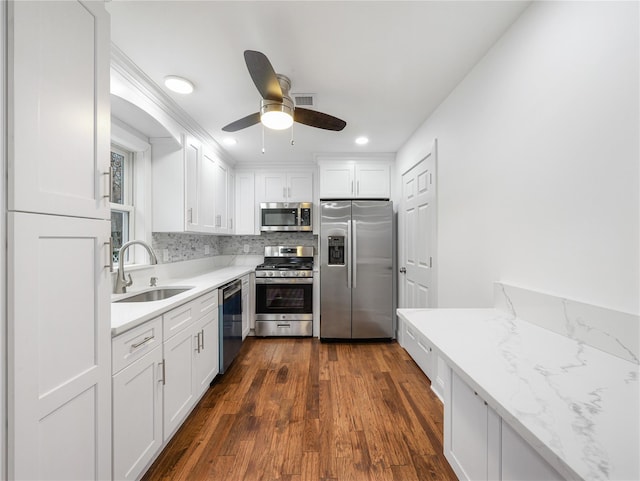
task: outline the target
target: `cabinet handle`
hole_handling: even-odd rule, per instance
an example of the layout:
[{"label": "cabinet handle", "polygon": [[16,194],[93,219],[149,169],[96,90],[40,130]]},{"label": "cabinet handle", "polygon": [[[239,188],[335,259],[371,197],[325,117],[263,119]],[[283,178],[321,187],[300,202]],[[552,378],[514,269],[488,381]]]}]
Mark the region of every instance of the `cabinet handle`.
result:
[{"label": "cabinet handle", "polygon": [[196,340],[197,344],[195,349],[194,350],[198,353],[200,353],[200,340],[201,332],[198,332],[196,338]]},{"label": "cabinet handle", "polygon": [[108,246],[108,259],[106,265],[103,266],[103,268],[109,268],[110,272],[113,272],[113,238],[109,236],[109,241],[104,243],[105,246]]},{"label": "cabinet handle", "polygon": [[219,215],[216,215],[216,227],[221,227],[221,214],[217,214]]},{"label": "cabinet handle", "polygon": [[141,341],[137,343],[131,345],[131,348],[132,350],[137,348],[147,343],[153,339],[154,339],[155,336],[151,335],[153,336],[148,336],[146,337]]},{"label": "cabinet handle", "polygon": [[191,223],[193,222],[193,208],[189,208],[188,211],[188,222]]},{"label": "cabinet handle", "polygon": [[351,188],[350,190],[351,194],[354,194],[354,183],[352,179],[351,184]]},{"label": "cabinet handle", "polygon": [[357,188],[356,195],[359,195],[359,186],[360,184],[359,179],[356,184]]},{"label": "cabinet handle", "polygon": [[201,349],[203,350],[205,349],[204,338],[204,330],[205,329],[201,330]]},{"label": "cabinet handle", "polygon": [[287,197],[290,198],[291,198],[291,187],[287,187]]},{"label": "cabinet handle", "polygon": [[103,173],[102,175],[107,177],[107,186],[106,191],[105,189],[106,194],[103,194],[102,197],[103,198],[109,199],[109,202],[111,202],[111,196],[112,176],[112,170],[110,166],[108,171]]},{"label": "cabinet handle", "polygon": [[286,191],[286,187],[283,187],[283,198],[287,199],[286,198],[287,196]]},{"label": "cabinet handle", "polygon": [[158,382],[162,381],[163,387],[166,383],[166,382],[165,362],[167,362],[164,359],[159,363],[159,367],[161,367],[162,378],[158,380]]}]

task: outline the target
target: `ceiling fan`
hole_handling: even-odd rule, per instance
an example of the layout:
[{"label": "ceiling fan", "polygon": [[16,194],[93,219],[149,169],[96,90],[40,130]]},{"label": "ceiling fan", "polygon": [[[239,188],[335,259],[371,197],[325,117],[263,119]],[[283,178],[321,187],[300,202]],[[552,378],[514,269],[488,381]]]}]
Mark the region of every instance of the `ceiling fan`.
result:
[{"label": "ceiling fan", "polygon": [[243,129],[261,122],[266,127],[277,130],[290,128],[294,121],[306,125],[327,130],[340,131],[346,126],[346,122],[336,117],[313,110],[296,107],[289,95],[291,83],[288,77],[280,74],[276,74],[269,60],[263,53],[246,49],[244,56],[249,73],[253,81],[262,97],[260,111],[249,115],[224,126],[222,130],[228,132],[233,132]]}]

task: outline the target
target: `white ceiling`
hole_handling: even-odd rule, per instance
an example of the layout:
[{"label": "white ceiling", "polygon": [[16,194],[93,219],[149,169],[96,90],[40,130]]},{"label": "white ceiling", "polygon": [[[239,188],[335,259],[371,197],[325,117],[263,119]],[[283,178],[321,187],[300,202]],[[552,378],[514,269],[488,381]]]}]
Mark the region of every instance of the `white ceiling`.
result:
[{"label": "white ceiling", "polygon": [[[142,1],[114,0],[106,4],[111,16],[112,41],[226,150],[231,158],[242,163],[264,162],[279,163],[310,162],[314,153],[364,153],[395,152],[453,89],[528,5],[525,1],[387,1],[287,1]],[[245,49],[259,50],[269,58],[276,72],[287,75],[292,81],[291,93],[316,93],[317,110],[339,117],[348,123],[342,132],[325,131],[298,124],[294,125],[295,146],[290,145],[291,132],[264,131],[266,154],[261,154],[263,127],[256,125],[232,134],[239,143],[229,148],[221,140],[230,135],[220,130],[224,125],[259,110],[260,96],[248,73],[243,56]],[[195,92],[187,97],[164,89],[162,80],[167,74],[188,77],[195,85]],[[370,143],[363,147],[353,142],[361,134],[370,137]]]}]

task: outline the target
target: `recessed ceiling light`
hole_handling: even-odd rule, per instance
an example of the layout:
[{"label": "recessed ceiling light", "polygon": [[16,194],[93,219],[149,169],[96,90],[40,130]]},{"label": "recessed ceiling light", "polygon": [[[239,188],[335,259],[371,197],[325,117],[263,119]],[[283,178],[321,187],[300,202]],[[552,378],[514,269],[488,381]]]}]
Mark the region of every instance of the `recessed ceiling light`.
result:
[{"label": "recessed ceiling light", "polygon": [[223,142],[225,145],[232,146],[237,144],[237,140],[235,138],[229,137],[227,137],[223,139]]},{"label": "recessed ceiling light", "polygon": [[370,140],[366,137],[362,136],[355,139],[356,144],[360,145],[364,145],[368,143],[369,141]]},{"label": "recessed ceiling light", "polygon": [[193,92],[194,86],[192,82],[184,78],[176,76],[167,76],[164,80],[165,86],[170,90],[177,93],[184,94],[189,94]]}]

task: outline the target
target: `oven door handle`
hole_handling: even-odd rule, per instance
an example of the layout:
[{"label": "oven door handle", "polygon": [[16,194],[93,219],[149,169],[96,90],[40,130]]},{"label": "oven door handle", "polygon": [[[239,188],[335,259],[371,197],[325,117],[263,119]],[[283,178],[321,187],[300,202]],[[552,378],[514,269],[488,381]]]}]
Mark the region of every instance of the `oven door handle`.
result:
[{"label": "oven door handle", "polygon": [[295,278],[261,278],[257,277],[254,282],[257,284],[313,284],[313,277]]}]

